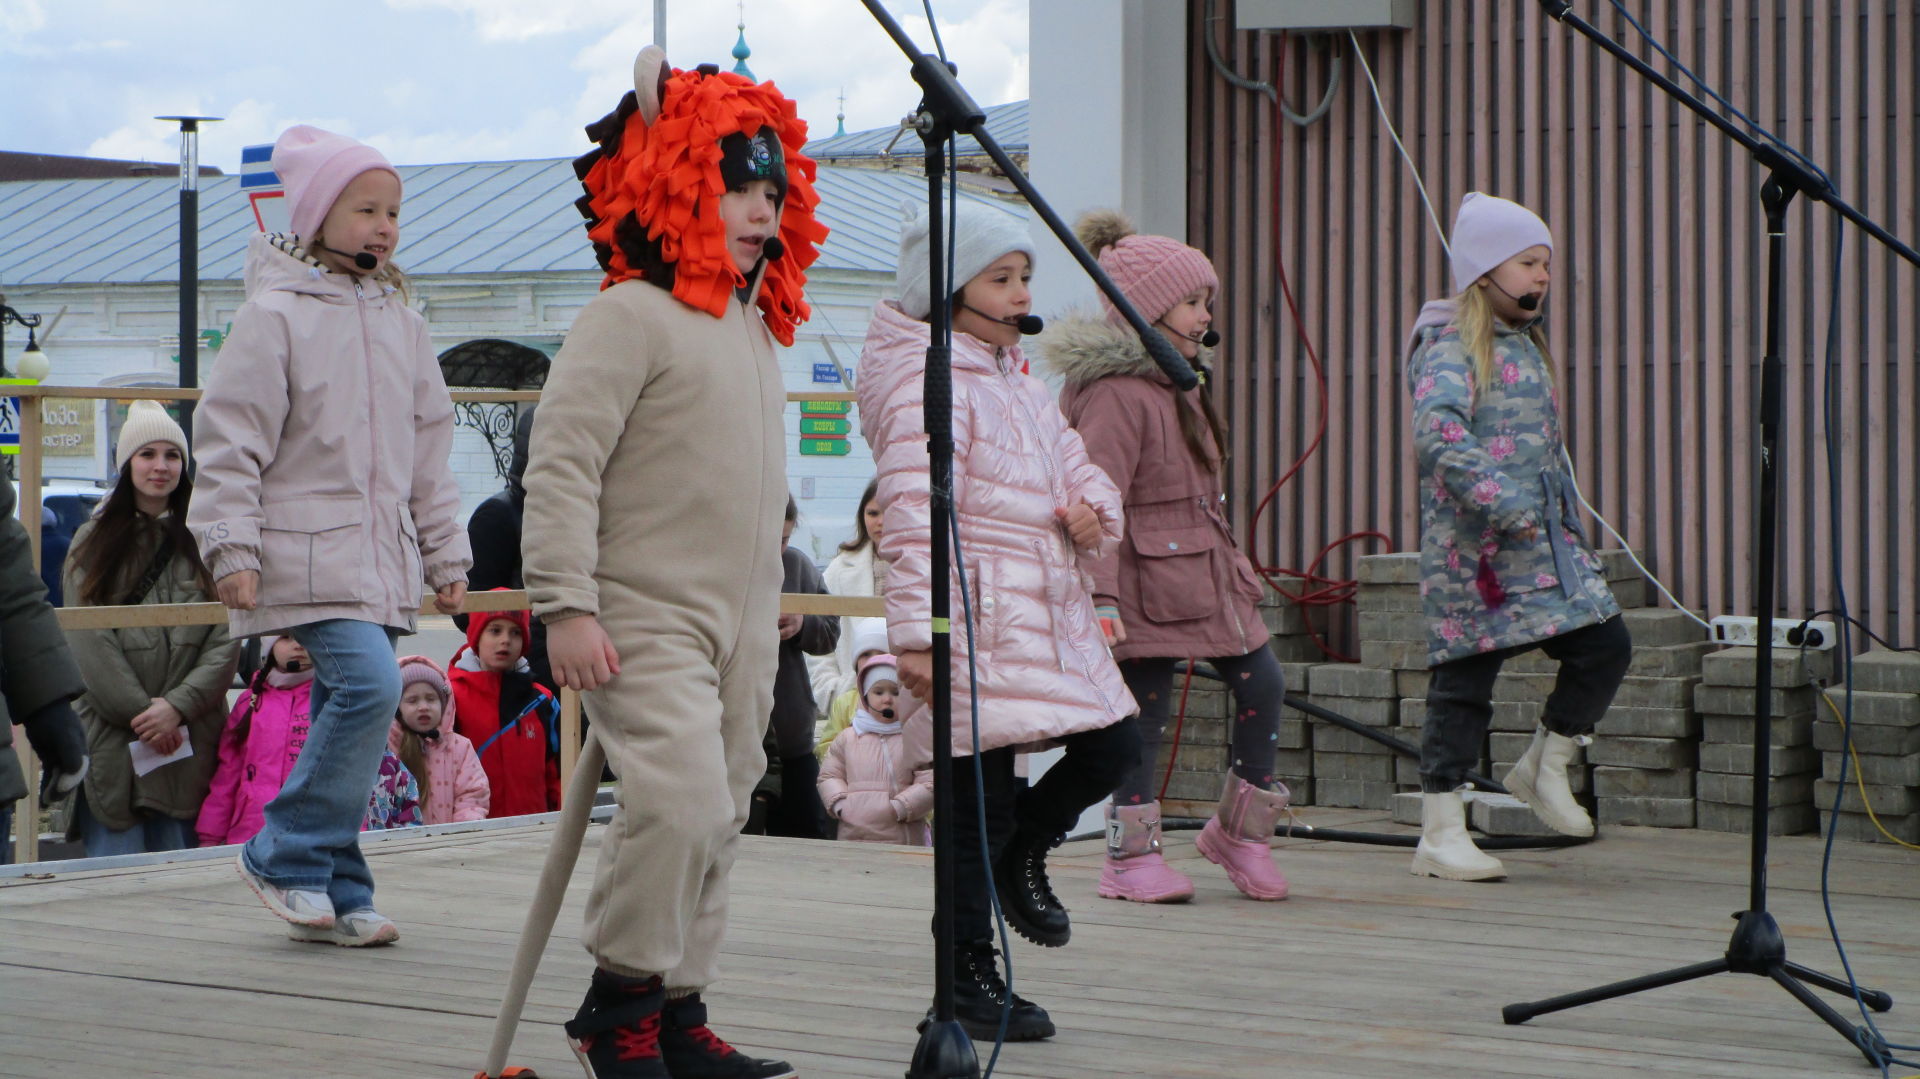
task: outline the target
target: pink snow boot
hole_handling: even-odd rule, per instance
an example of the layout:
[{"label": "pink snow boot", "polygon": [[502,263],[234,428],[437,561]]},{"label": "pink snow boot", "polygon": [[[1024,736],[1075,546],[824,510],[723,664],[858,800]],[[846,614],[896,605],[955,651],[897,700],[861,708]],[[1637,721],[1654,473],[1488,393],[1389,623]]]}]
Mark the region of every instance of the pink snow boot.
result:
[{"label": "pink snow boot", "polygon": [[1193,894],[1193,883],[1178,871],[1167,865],[1161,853],[1160,832],[1160,807],[1157,801],[1140,805],[1107,807],[1108,848],[1098,888],[1101,897],[1147,903],[1170,903],[1187,901]]},{"label": "pink snow boot", "polygon": [[1248,897],[1257,900],[1280,900],[1288,896],[1288,882],[1273,861],[1269,843],[1280,815],[1286,810],[1290,794],[1284,784],[1277,784],[1274,791],[1263,790],[1230,773],[1215,817],[1206,824],[1195,843],[1202,856],[1223,868],[1237,888]]}]

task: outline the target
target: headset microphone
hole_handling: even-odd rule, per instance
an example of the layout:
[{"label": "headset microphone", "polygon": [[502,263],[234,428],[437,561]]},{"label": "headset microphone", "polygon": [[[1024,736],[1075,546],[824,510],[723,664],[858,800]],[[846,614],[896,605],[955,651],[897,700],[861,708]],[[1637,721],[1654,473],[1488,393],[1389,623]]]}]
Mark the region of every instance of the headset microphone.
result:
[{"label": "headset microphone", "polygon": [[319,245],[322,249],[348,259],[361,271],[372,271],[378,267],[378,259],[373,255],[366,252],[349,253],[323,244]]},{"label": "headset microphone", "polygon": [[781,240],[776,236],[770,236],[765,239],[762,246],[763,256],[770,261],[779,259],[784,256],[785,248]]},{"label": "headset microphone", "polygon": [[968,304],[961,302],[963,308],[991,321],[1014,327],[1024,336],[1034,336],[1044,331],[1044,321],[1041,317],[1029,314],[1005,318],[996,318]]},{"label": "headset microphone", "polygon": [[1511,299],[1524,311],[1533,312],[1538,310],[1543,300],[1543,294],[1539,292],[1530,292],[1516,296],[1500,285],[1490,274],[1486,280],[1505,295]]},{"label": "headset microphone", "polygon": [[893,720],[895,717],[895,710],[892,708],[886,708],[881,710],[881,717],[887,720]]},{"label": "headset microphone", "polygon": [[1190,341],[1203,347],[1212,348],[1219,344],[1221,337],[1218,331],[1211,329],[1199,334],[1185,334],[1175,329],[1161,320],[1155,320],[1155,323],[1177,336]]}]

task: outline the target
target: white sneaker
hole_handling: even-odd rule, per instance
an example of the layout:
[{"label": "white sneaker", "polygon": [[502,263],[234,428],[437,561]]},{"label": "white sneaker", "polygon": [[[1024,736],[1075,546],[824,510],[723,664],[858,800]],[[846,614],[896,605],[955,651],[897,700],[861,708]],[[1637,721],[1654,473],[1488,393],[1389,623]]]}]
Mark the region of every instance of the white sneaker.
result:
[{"label": "white sneaker", "polygon": [[370,907],[338,916],[330,928],[317,928],[295,924],[289,927],[289,938],[295,941],[329,943],[345,947],[364,947],[391,944],[399,939],[399,931],[395,923]]},{"label": "white sneaker", "polygon": [[236,855],[235,865],[243,879],[269,910],[295,926],[327,930],[335,924],[335,914],[330,898],[322,891],[285,889],[272,885],[255,875],[246,865],[243,851]]}]

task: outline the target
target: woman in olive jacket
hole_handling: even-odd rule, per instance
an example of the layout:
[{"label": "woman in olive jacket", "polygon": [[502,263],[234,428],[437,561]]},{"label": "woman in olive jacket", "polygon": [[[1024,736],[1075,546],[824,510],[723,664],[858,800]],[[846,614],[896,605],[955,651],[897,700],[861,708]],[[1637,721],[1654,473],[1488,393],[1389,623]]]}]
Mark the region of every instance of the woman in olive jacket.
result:
[{"label": "woman in olive jacket", "polygon": [[[91,761],[73,824],[90,857],[180,849],[195,845],[194,822],[209,788],[225,714],[225,696],[236,668],[236,647],[224,625],[73,630],[66,636],[88,687],[75,706],[86,732]],[[76,532],[62,579],[69,606],[191,603],[212,600],[214,588],[185,522],[192,485],[186,474],[187,438],[157,402],[138,401],[131,408],[117,445],[118,482],[95,516]],[[164,757],[189,746],[189,754],[136,776],[132,748],[135,742]]]}]

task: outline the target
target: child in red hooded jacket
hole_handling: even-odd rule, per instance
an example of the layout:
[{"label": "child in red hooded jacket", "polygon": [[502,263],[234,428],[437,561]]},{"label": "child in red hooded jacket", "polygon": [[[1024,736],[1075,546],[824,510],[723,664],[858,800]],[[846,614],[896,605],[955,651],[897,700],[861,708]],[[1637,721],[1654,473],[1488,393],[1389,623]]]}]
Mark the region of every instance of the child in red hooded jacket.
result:
[{"label": "child in red hooded jacket", "polygon": [[530,621],[527,611],[503,611],[470,617],[466,644],[454,655],[447,672],[454,700],[455,730],[473,743],[490,786],[489,818],[546,812],[559,809],[558,706],[554,693],[534,680],[524,656]]}]

